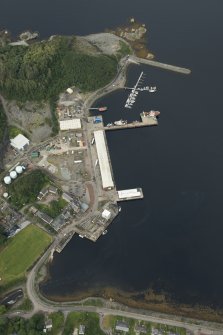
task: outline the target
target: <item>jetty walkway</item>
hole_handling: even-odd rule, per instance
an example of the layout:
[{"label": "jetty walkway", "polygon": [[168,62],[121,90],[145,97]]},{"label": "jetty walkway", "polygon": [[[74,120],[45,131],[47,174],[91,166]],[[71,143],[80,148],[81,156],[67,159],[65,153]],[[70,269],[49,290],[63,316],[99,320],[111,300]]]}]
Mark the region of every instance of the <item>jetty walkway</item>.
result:
[{"label": "jetty walkway", "polygon": [[144,64],[160,68],[176,72],[184,74],[188,74],[187,75],[191,73],[191,70],[186,68],[172,65],[163,63],[160,62],[147,59],[141,58],[134,56],[130,56],[129,59],[129,61],[137,64]]}]

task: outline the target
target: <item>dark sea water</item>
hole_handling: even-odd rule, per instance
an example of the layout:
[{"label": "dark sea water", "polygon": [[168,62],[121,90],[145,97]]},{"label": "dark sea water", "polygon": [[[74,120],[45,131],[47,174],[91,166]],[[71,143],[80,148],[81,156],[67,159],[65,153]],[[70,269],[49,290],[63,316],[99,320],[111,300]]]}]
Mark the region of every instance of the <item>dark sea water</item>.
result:
[{"label": "dark sea water", "polygon": [[223,269],[222,265],[223,249],[223,187],[222,182],[223,160],[223,135],[222,73],[223,47],[222,41],[223,23],[222,17],[223,5],[222,0],[146,0],[130,1],[84,0],[80,1],[68,0],[29,1],[25,0],[0,0],[0,24],[16,34],[28,28],[39,31],[42,38],[54,34],[86,34],[104,31],[105,28],[123,25],[131,15],[146,24],[149,29],[148,44],[158,60],[191,68],[193,74],[186,76],[144,66],[133,66],[129,68],[128,79],[129,84],[133,84],[142,69],[146,74],[146,83],[158,85],[158,92],[153,95],[142,93],[137,100],[134,110],[124,111],[123,106],[127,92],[118,91],[102,99],[101,103],[109,106],[109,111],[104,114],[105,123],[122,118],[134,121],[142,110],[159,109],[161,113],[158,127],[113,132],[107,134],[108,141],[115,179],[118,189],[135,187],[143,187],[145,200],[123,203],[120,215],[109,228],[108,234],[99,239],[96,244],[75,236],[61,254],[56,254],[50,269],[51,279],[41,287],[43,292],[50,295],[67,295],[93,288],[108,286],[130,291],[140,291],[151,287],[159,291],[166,291],[175,301],[223,307]]}]

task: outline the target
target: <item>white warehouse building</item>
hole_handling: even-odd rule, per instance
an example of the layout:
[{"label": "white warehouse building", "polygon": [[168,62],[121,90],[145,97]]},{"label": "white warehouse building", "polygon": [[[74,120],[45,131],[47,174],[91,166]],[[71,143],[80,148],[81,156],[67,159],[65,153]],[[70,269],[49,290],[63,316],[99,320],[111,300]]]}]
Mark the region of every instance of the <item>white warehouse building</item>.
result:
[{"label": "white warehouse building", "polygon": [[113,181],[111,167],[109,161],[108,153],[106,145],[105,135],[103,130],[97,130],[99,131],[94,131],[94,135],[97,152],[102,181],[102,185],[103,189],[107,189],[106,190],[114,188],[114,183]]},{"label": "white warehouse building", "polygon": [[68,120],[65,120],[59,121],[60,125],[60,130],[68,130],[77,129],[81,129],[81,120],[79,119],[72,119]]},{"label": "white warehouse building", "polygon": [[16,137],[10,140],[11,144],[11,146],[18,150],[22,150],[26,149],[30,142],[28,138],[27,138],[23,135],[22,134],[18,134]]},{"label": "white warehouse building", "polygon": [[142,193],[143,192],[139,189],[128,189],[126,190],[122,190],[118,191],[118,196],[120,200],[122,199],[126,199],[137,198],[141,197]]}]

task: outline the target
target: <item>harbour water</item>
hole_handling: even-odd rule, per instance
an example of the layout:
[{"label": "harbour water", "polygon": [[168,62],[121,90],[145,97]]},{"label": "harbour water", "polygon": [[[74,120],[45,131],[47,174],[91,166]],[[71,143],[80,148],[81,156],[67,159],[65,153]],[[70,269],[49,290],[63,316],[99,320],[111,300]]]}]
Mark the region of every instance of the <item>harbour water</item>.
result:
[{"label": "harbour water", "polygon": [[10,0],[1,5],[0,20],[2,27],[6,27],[15,34],[28,28],[39,31],[42,37],[54,34],[86,34],[102,31],[106,28],[121,25],[132,15],[149,26],[148,44],[159,60],[168,63],[191,68],[193,74],[186,76],[146,66],[130,66],[127,86],[134,85],[141,71],[146,72],[145,85],[157,85],[158,91],[152,95],[147,92],[140,93],[132,110],[124,109],[127,91],[118,91],[100,100],[100,104],[109,106],[109,110],[103,114],[106,123],[121,119],[136,120],[140,112],[151,109],[160,110],[159,127],[124,130],[107,133],[108,142],[117,189],[133,188],[137,185],[143,188],[144,196],[143,200],[122,204],[122,212],[109,228],[108,233],[95,243],[74,237],[61,254],[56,254],[49,268],[50,278],[41,287],[42,292],[49,296],[73,296],[87,290],[92,292],[104,287],[116,288],[127,292],[139,292],[152,288],[158,292],[164,292],[175,301],[190,304],[202,304],[213,307],[223,307],[223,283],[222,254],[223,219],[222,204],[223,195],[222,182],[223,159],[222,152],[223,143],[222,130],[223,119],[222,106],[222,65],[223,53],[222,38],[223,22],[221,18],[223,3],[218,0],[199,0],[195,1],[171,0],[167,1],[159,0],[120,1],[88,0],[77,2],[66,0],[32,1],[32,6],[28,0]]}]

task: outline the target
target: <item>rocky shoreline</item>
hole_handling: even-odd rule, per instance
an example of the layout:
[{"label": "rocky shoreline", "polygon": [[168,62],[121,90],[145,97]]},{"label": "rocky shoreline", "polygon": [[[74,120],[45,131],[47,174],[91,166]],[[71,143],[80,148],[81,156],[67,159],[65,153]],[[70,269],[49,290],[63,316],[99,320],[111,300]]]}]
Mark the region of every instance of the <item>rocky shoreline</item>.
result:
[{"label": "rocky shoreline", "polygon": [[[160,313],[175,315],[178,317],[183,317],[202,320],[212,322],[218,322],[222,323],[223,317],[223,310],[220,309],[216,310],[207,306],[195,305],[195,306],[178,303],[172,300],[162,293],[157,293],[152,290],[149,290],[141,292],[129,292],[119,289],[111,287],[105,287],[98,289],[90,289],[83,292],[77,292],[72,295],[67,295],[63,296],[57,295],[47,296],[43,295],[43,297],[50,301],[57,303],[81,304],[84,302],[87,306],[87,300],[91,301],[101,299],[104,303],[119,304],[126,306],[129,308],[135,308],[141,310],[148,310]],[[40,288],[41,295],[43,294]]]},{"label": "rocky shoreline", "polygon": [[154,59],[154,54],[148,49],[147,42],[147,38],[148,30],[145,25],[145,24],[137,22],[134,18],[130,18],[128,23],[124,26],[118,27],[117,28],[113,30],[107,29],[106,31],[111,33],[123,39],[130,45],[136,56],[147,59]]}]

